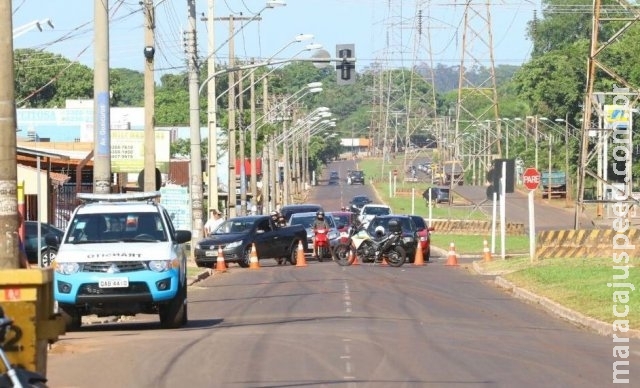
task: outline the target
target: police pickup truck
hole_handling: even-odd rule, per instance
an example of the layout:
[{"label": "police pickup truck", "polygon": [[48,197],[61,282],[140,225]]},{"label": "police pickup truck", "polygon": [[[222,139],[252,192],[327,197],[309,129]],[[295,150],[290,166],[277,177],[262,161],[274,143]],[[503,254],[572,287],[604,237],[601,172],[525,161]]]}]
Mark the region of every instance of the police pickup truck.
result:
[{"label": "police pickup truck", "polygon": [[67,319],[68,329],[79,328],[84,315],[113,316],[158,313],[162,328],[177,328],[187,323],[187,282],[186,253],[183,244],[191,240],[191,231],[175,230],[168,212],[158,202],[160,192],[125,194],[77,194],[78,199],[85,202],[74,210],[67,228],[62,238],[50,234],[45,237],[47,243],[58,248],[58,254],[52,265],[54,269],[54,299],[60,311]]},{"label": "police pickup truck", "polygon": [[225,221],[211,234],[197,243],[194,252],[196,262],[199,267],[212,267],[217,263],[218,249],[222,248],[225,262],[233,262],[244,268],[250,267],[250,256],[253,244],[255,244],[258,259],[274,258],[280,265],[288,261],[295,265],[297,261],[297,249],[300,242],[304,245],[302,249],[307,250],[307,231],[302,225],[295,225],[280,227],[274,224],[270,216],[262,215],[256,216],[244,216],[231,218]]}]

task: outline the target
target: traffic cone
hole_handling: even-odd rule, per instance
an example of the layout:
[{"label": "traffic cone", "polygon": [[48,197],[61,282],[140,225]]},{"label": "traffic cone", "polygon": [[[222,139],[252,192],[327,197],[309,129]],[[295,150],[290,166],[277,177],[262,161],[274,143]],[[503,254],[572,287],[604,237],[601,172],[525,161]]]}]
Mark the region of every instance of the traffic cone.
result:
[{"label": "traffic cone", "polygon": [[255,245],[255,243],[252,243],[252,247],[250,253],[250,264],[249,268],[252,269],[258,269],[261,267],[260,266]]},{"label": "traffic cone", "polygon": [[420,241],[417,246],[417,247],[414,260],[414,266],[421,266],[425,265],[423,253],[421,246],[421,245]]},{"label": "traffic cone", "polygon": [[225,261],[223,254],[222,246],[219,246],[216,264],[216,272],[225,272],[228,270],[227,269]]},{"label": "traffic cone", "polygon": [[455,250],[455,246],[453,242],[450,243],[450,248],[448,254],[447,262],[444,264],[447,266],[458,266],[457,255]]},{"label": "traffic cone", "polygon": [[487,240],[484,240],[483,245],[484,243],[483,250],[483,258],[484,262],[488,262],[492,261],[492,257],[488,244]]},{"label": "traffic cone", "polygon": [[358,260],[357,254],[354,253],[352,249],[349,249],[348,255],[349,257],[350,262],[353,257],[353,261],[351,265],[360,265],[359,261]]},{"label": "traffic cone", "polygon": [[296,267],[306,267],[307,265],[303,246],[301,241],[299,241],[299,243],[297,251],[296,263]]}]

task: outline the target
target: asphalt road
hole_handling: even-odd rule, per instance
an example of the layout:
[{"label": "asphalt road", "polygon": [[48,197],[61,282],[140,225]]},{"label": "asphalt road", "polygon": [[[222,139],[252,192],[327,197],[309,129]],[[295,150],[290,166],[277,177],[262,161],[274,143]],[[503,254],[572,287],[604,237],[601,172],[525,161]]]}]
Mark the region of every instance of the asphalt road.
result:
[{"label": "asphalt road", "polygon": [[[309,261],[305,267],[277,266],[273,260],[262,260],[260,269],[252,270],[231,266],[226,273],[218,273],[189,288],[189,323],[185,328],[161,331],[157,317],[142,315],[128,321],[87,326],[65,335],[55,344],[48,357],[48,375],[51,387],[375,387],[604,387],[612,383],[612,338],[595,334],[558,319],[539,308],[516,299],[493,285],[493,278],[477,275],[467,270],[465,261],[458,267],[445,266],[441,259],[424,266],[406,265],[400,268],[368,265],[341,267],[334,263]],[[369,187],[319,186],[309,200],[339,208],[338,201],[357,192],[366,194]],[[633,338],[630,342],[630,380],[640,379],[640,344]]]}]

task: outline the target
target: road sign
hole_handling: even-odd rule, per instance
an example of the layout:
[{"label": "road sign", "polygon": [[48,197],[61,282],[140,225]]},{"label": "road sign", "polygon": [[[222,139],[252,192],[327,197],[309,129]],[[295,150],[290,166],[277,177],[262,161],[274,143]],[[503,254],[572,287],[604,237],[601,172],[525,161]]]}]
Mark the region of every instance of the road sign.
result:
[{"label": "road sign", "polygon": [[537,169],[533,168],[527,168],[523,174],[523,182],[526,188],[530,190],[536,190],[540,184],[540,180],[541,174]]}]

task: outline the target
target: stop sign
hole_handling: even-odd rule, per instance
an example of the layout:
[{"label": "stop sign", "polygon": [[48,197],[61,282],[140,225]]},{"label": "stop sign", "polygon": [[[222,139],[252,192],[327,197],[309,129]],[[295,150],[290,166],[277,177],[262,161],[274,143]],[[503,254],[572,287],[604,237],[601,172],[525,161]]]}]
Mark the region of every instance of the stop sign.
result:
[{"label": "stop sign", "polygon": [[523,174],[523,182],[526,188],[530,190],[536,190],[540,184],[540,180],[541,174],[537,169],[533,168],[527,168]]}]

